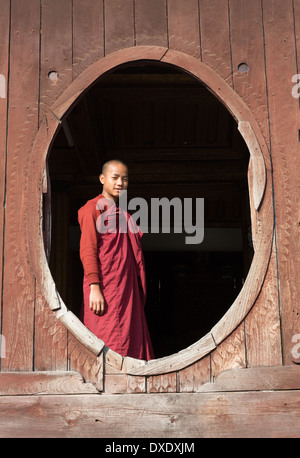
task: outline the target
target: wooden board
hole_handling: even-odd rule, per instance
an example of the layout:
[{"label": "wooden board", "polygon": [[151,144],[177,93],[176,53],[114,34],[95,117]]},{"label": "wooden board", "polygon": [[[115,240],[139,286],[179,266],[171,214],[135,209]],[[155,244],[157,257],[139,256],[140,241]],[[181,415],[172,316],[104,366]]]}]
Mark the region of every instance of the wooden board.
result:
[{"label": "wooden board", "polygon": [[279,438],[298,437],[300,425],[300,391],[251,392],[158,394],[144,395],[109,395],[29,396],[3,396],[0,400],[0,437],[7,438],[41,437],[46,438],[107,438],[99,444],[99,448],[111,443],[111,438],[174,438],[178,441],[182,438]]},{"label": "wooden board", "polygon": [[224,371],[210,382],[202,384],[197,391],[202,392],[208,392],[217,391],[221,392],[228,391],[261,391],[290,390],[299,390],[299,367],[294,365],[292,366],[260,366],[249,368],[241,368]]},{"label": "wooden board", "polygon": [[202,61],[208,65],[214,70],[230,85],[232,85],[232,73],[231,50],[229,38],[230,34],[229,23],[228,0],[199,0],[200,17],[201,51]]},{"label": "wooden board", "polygon": [[[234,89],[249,107],[255,117],[268,146],[269,144],[268,103],[266,89],[266,83],[262,13],[261,0],[256,0],[249,2],[232,0],[230,4],[230,38],[233,69],[233,83]],[[246,325],[247,365],[281,364],[280,331],[280,321],[277,288],[276,256],[273,256],[268,275],[264,283],[262,291],[252,311],[245,321]],[[243,63],[247,64],[249,70],[244,72],[239,70],[239,65]],[[265,159],[266,168],[270,169],[270,158],[266,154]],[[268,224],[272,225],[272,214]],[[255,189],[253,189],[254,199],[255,200]]]},{"label": "wooden board", "polygon": [[104,23],[103,18],[104,0],[74,0],[73,3],[73,78],[98,59],[104,56]]},{"label": "wooden board", "polygon": [[184,3],[180,0],[168,0],[167,4],[168,14],[168,40],[170,48],[186,53],[196,58],[200,58],[201,51],[200,50],[199,14],[198,1],[196,0],[185,0]]},{"label": "wooden board", "polygon": [[206,383],[210,382],[211,376],[211,356],[209,355],[204,358],[188,367],[178,372],[178,383],[180,392],[197,392],[202,385]]},{"label": "wooden board", "polygon": [[106,55],[120,49],[134,46],[135,37],[134,36],[134,13],[132,0],[110,0],[109,2],[105,2],[104,14],[105,20],[105,55]]},{"label": "wooden board", "polygon": [[[62,2],[45,0],[42,4],[41,13],[41,52],[40,75],[40,92],[39,97],[40,101],[39,118],[40,126],[47,112],[55,99],[66,86],[72,82],[72,14],[71,1]],[[35,349],[34,362],[36,370],[65,370],[67,367],[67,331],[55,318],[49,307],[38,284],[37,284],[35,296],[35,312],[36,316],[35,337]],[[58,74],[58,80],[51,80],[48,75],[50,71],[56,71]],[[58,286],[59,290],[65,279],[62,274],[61,282]],[[40,152],[41,156],[44,152],[41,148]],[[52,245],[53,255],[55,247]],[[58,256],[63,254],[55,252]],[[65,218],[68,216],[64,213]]]},{"label": "wooden board", "polygon": [[[252,0],[250,3],[245,0],[235,0],[230,2],[230,40],[233,71],[233,81],[234,89],[243,99],[247,104],[253,113],[263,134],[268,145],[269,143],[269,136],[268,113],[266,87],[264,44],[262,17],[262,9],[260,0]],[[245,63],[248,67],[248,71],[239,71],[239,65]]]},{"label": "wooden board", "polygon": [[5,262],[3,296],[2,332],[6,340],[6,358],[2,360],[2,370],[31,370],[33,363],[34,306],[35,287],[34,280],[28,264],[28,250],[24,233],[26,213],[24,202],[26,197],[28,166],[28,158],[38,125],[38,112],[39,64],[40,16],[40,2],[36,0],[31,0],[27,2],[13,1],[11,7],[10,64],[7,157],[6,203],[5,216],[4,258]]},{"label": "wooden board", "polygon": [[[71,0],[67,0],[63,2],[56,0],[45,0],[42,2],[41,15],[41,51],[40,64],[40,122],[57,97],[72,81],[72,4]],[[57,72],[57,79],[49,78],[50,72]]]},{"label": "wooden board", "polygon": [[61,372],[57,371],[42,372],[38,371],[32,372],[0,372],[0,395],[3,396],[34,395],[63,394],[77,394],[98,393],[98,390],[91,384],[85,383],[82,377],[79,373],[70,371]]},{"label": "wooden board", "polygon": [[291,96],[292,86],[291,79],[297,72],[294,28],[293,1],[287,0],[284,4],[284,9],[280,0],[263,2],[264,31],[266,55],[266,68],[269,109],[274,188],[276,224],[276,233],[278,260],[278,268],[280,287],[279,292],[281,323],[283,346],[283,360],[285,365],[291,362],[292,335],[298,334],[300,327],[299,303],[300,285],[298,280],[300,265],[299,208],[299,191],[300,181],[298,172],[300,167],[299,144],[299,127],[300,123],[299,100]]},{"label": "wooden board", "polygon": [[[5,187],[6,181],[6,161],[7,147],[6,149],[7,141],[7,117],[8,99],[7,95],[8,89],[9,48],[10,25],[10,1],[8,0],[1,3],[0,28],[3,32],[0,43],[0,64],[1,86],[0,109],[0,202],[4,204],[0,208],[0,226],[1,230],[0,237],[0,273],[1,283],[0,290],[2,293],[3,265],[3,254],[4,248],[3,244],[4,240],[5,220],[5,211],[6,191]],[[2,306],[0,308],[0,324],[1,322]],[[1,367],[1,357],[0,359],[0,369]],[[0,335],[1,333],[1,325],[0,327]],[[0,355],[1,353],[1,347],[0,349]]]},{"label": "wooden board", "polygon": [[148,45],[149,46],[167,46],[168,41],[167,32],[167,19],[166,15],[167,13],[166,0],[151,0],[151,3],[147,0],[139,0],[134,2],[135,24],[135,42],[136,46]]},{"label": "wooden board", "polygon": [[277,267],[275,245],[273,241],[273,249],[264,285],[255,305],[245,320],[245,331],[247,346],[247,367],[260,366],[273,366],[282,364],[281,332],[280,327],[280,320],[278,298],[278,288]]}]

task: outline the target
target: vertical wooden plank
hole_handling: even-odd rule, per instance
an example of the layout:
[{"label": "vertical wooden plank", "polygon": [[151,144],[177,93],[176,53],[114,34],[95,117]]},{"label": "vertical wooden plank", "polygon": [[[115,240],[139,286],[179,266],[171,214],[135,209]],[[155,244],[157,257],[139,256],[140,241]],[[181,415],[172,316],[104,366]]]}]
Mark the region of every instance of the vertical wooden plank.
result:
[{"label": "vertical wooden plank", "polygon": [[166,6],[166,0],[153,0],[150,2],[147,0],[135,0],[135,22],[136,44],[138,46],[144,45],[151,46],[168,46],[167,29]]},{"label": "vertical wooden plank", "polygon": [[[230,86],[233,86],[233,76],[230,34],[229,0],[199,0],[202,61],[206,64],[222,77]],[[214,378],[218,373],[233,367],[243,367],[246,365],[245,348],[245,338],[242,324],[239,328],[228,337],[224,342],[220,344],[216,350],[212,352],[211,361],[211,374]]]},{"label": "vertical wooden plank", "polygon": [[90,351],[82,344],[69,332],[68,339],[68,349],[70,361],[70,370],[76,371],[80,373],[83,377],[86,382],[93,383],[99,391],[103,391],[104,386],[103,373],[103,352],[98,357]]},{"label": "vertical wooden plank", "polygon": [[133,46],[135,41],[134,22],[133,0],[104,0],[105,28],[105,55],[117,50]]},{"label": "vertical wooden plank", "polygon": [[[297,73],[295,74],[300,74],[300,0],[293,0],[294,19],[295,35],[296,50],[297,68]],[[299,102],[300,104],[300,93],[299,88],[297,92]],[[299,78],[298,81],[299,83]]]},{"label": "vertical wooden plank", "polygon": [[246,367],[245,341],[244,328],[244,323],[241,323],[241,325],[224,341],[211,353],[211,376],[216,377],[222,372],[230,369],[237,368],[241,368]]},{"label": "vertical wooden plank", "polygon": [[169,48],[177,50],[186,53],[196,58],[200,58],[200,44],[199,21],[199,17],[198,0],[186,0],[183,2],[180,0],[167,0],[168,20]]},{"label": "vertical wooden plank", "polygon": [[[41,12],[41,52],[40,75],[40,123],[55,99],[72,81],[72,4],[71,0],[67,0],[63,2],[56,0],[43,0]],[[41,291],[36,289],[35,352],[34,362],[35,366],[35,370],[65,370],[67,367],[67,331],[61,324],[57,322],[43,296]],[[53,80],[47,76],[52,71],[58,72],[58,80]],[[65,221],[60,221],[61,227],[65,224]],[[67,231],[67,226],[63,228]]]},{"label": "vertical wooden plank", "polygon": [[103,0],[73,0],[73,75],[78,74],[94,62],[104,56],[104,38],[103,15]]},{"label": "vertical wooden plank", "polygon": [[[3,263],[3,244],[4,236],[5,218],[4,214],[5,196],[6,170],[6,145],[7,139],[6,135],[7,129],[7,117],[8,99],[7,95],[9,55],[10,22],[10,21],[10,0],[2,1],[0,19],[0,29],[2,33],[0,44],[0,205],[0,226],[1,230],[0,239],[0,264],[1,298],[3,285],[2,283]],[[2,302],[1,300],[0,311],[0,322],[1,323],[2,306]],[[1,368],[1,353],[1,341],[0,344],[0,370]],[[1,324],[0,324],[0,335],[2,333]]]},{"label": "vertical wooden plank", "polygon": [[2,332],[6,340],[6,358],[2,360],[2,370],[32,370],[33,360],[33,339],[35,282],[30,270],[25,236],[27,175],[29,162],[29,155],[38,124],[38,111],[37,107],[39,83],[38,78],[39,74],[40,4],[39,0],[31,0],[24,2],[20,0],[12,0],[11,5],[11,31],[8,126],[7,155],[7,184],[5,218],[4,262],[3,311],[2,321],[3,325]]},{"label": "vertical wooden plank", "polygon": [[277,267],[275,246],[274,242],[273,250],[264,285],[255,305],[245,320],[246,345],[247,349],[247,367],[264,366],[278,366],[282,364],[281,338],[279,313],[278,304],[278,290]]},{"label": "vertical wooden plank", "polygon": [[180,371],[178,376],[179,380],[179,392],[197,392],[205,382],[206,383],[210,382],[210,374],[211,370],[210,359],[210,354],[208,356],[188,367]]},{"label": "vertical wooden plank", "polygon": [[[245,0],[230,0],[230,30],[233,70],[233,85],[234,89],[249,107],[255,117],[268,145],[270,144],[265,67],[263,31],[261,0],[254,0],[250,3]],[[278,289],[277,279],[276,256],[274,251],[270,264],[268,274],[264,283],[262,291],[254,307],[245,320],[247,351],[247,365],[277,365],[281,363],[280,321],[277,289]],[[240,64],[247,65],[248,71],[243,68],[239,69]],[[265,165],[270,169],[270,160]],[[272,219],[269,224],[273,224]]]},{"label": "vertical wooden plank", "polygon": [[280,286],[279,290],[283,345],[283,364],[291,364],[292,336],[298,334],[300,329],[299,299],[300,293],[299,273],[300,269],[300,247],[299,202],[300,176],[299,133],[300,120],[299,111],[299,100],[293,97],[291,92],[292,88],[291,79],[297,72],[297,66],[295,45],[293,0],[288,0],[283,3],[279,0],[263,1],[264,34],[265,38],[267,85],[269,108],[271,139],[271,151],[272,155],[275,203],[278,264]]},{"label": "vertical wooden plank", "polygon": [[[267,144],[269,144],[269,131],[265,68],[264,49],[262,15],[261,0],[254,0],[250,2],[246,0],[230,0],[230,29],[234,90],[241,96],[253,113],[261,129]],[[247,64],[249,70],[245,71],[245,66],[239,68],[240,64]]]},{"label": "vertical wooden plank", "polygon": [[[72,81],[72,0],[66,0],[62,1],[56,0],[43,0],[41,10],[41,62],[40,66],[41,70],[40,79],[40,120],[54,101]],[[49,77],[51,72],[53,72],[53,78]],[[57,71],[57,78],[54,76]]]},{"label": "vertical wooden plank", "polygon": [[205,63],[217,72],[228,84],[232,85],[232,69],[230,41],[228,6],[228,0],[199,0],[200,16],[201,47],[202,51],[202,60]]}]

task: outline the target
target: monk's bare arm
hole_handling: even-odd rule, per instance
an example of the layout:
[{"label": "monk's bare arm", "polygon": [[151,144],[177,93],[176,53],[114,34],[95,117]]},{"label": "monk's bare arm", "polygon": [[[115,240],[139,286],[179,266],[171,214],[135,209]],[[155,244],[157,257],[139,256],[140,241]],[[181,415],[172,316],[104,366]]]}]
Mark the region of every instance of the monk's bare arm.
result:
[{"label": "monk's bare arm", "polygon": [[92,283],[90,286],[90,290],[89,303],[90,309],[97,315],[103,315],[104,311],[104,299],[102,294],[100,290],[100,286],[99,283]]}]

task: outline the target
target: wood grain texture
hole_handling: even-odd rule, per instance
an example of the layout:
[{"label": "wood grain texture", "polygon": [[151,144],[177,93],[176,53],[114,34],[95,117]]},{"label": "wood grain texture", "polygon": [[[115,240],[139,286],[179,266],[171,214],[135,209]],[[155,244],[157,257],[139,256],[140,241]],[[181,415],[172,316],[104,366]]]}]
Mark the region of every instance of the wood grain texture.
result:
[{"label": "wood grain texture", "polygon": [[97,60],[104,56],[104,20],[103,16],[104,4],[104,0],[73,0],[73,26],[72,30],[73,46],[73,79],[86,68]]},{"label": "wood grain texture", "polygon": [[198,0],[186,0],[183,2],[180,0],[167,0],[168,20],[168,39],[170,48],[186,53],[196,58],[200,58],[200,42],[199,19],[199,15]]},{"label": "wood grain texture", "polygon": [[[49,127],[51,123],[48,114],[49,107],[58,96],[72,81],[72,1],[62,2],[45,0],[41,4],[40,78],[39,99],[39,117],[40,131],[44,137],[44,141],[48,140],[51,132],[52,136],[59,125],[54,119],[53,130]],[[35,300],[36,304],[35,341],[35,349],[34,362],[36,370],[65,370],[67,366],[67,330],[59,323],[55,323],[55,315],[46,307],[54,309],[58,307],[59,297],[54,293],[55,302],[49,298],[45,292],[53,282],[47,261],[43,255],[39,257],[39,264],[43,263],[49,274],[48,280],[44,281],[43,270],[40,266],[35,274],[37,278]],[[37,162],[41,167],[38,173],[43,171],[43,176],[47,175],[48,160],[49,152],[47,146],[41,142],[36,145],[37,151]],[[65,288],[65,274],[61,271],[61,281],[57,286],[59,293],[64,296]],[[36,196],[36,188],[28,195],[29,203],[33,199],[35,207],[40,196]],[[52,239],[52,256],[62,256],[65,251],[58,252]],[[45,189],[45,183],[42,182],[45,199],[51,199],[51,189]],[[57,72],[58,80],[52,80],[48,74],[53,71]],[[35,251],[38,242],[31,239],[31,250]],[[42,206],[44,199],[38,204],[43,218],[45,211]],[[32,224],[28,217],[28,222],[30,230],[37,224],[36,219]],[[68,214],[61,212],[65,221]],[[52,208],[52,217],[56,208]],[[35,183],[39,184],[40,176]],[[63,200],[60,207],[62,211]],[[29,211],[34,212],[33,207]],[[40,282],[41,274],[43,278]]]},{"label": "wood grain texture", "polygon": [[[262,9],[260,0],[254,0],[250,2],[233,0],[230,3],[229,13],[230,17],[230,40],[233,71],[233,80],[234,90],[240,95],[251,110],[254,115],[268,145],[269,145],[268,103],[267,102],[264,46],[264,42],[262,18]],[[239,65],[245,63],[248,67],[248,71],[239,71]]]},{"label": "wood grain texture", "polygon": [[82,376],[78,372],[64,371],[66,372],[54,371],[45,372],[43,371],[37,371],[33,372],[0,372],[0,396],[38,395],[59,394],[85,394],[98,393],[98,391],[92,384],[84,383]]},{"label": "wood grain texture", "polygon": [[104,10],[105,24],[105,56],[115,51],[133,46],[134,46],[135,37],[134,26],[134,19],[133,0],[110,0],[105,2]]},{"label": "wood grain texture", "polygon": [[60,96],[52,105],[51,108],[52,113],[59,119],[61,119],[67,111],[81,94],[98,78],[106,72],[122,64],[133,61],[148,60],[160,60],[166,51],[167,49],[163,47],[140,46],[138,47],[131,47],[128,49],[121,49],[110,54],[103,59],[101,59],[93,64],[80,74],[66,90]]},{"label": "wood grain texture", "polygon": [[227,0],[199,0],[200,17],[201,51],[202,61],[216,72],[232,87],[232,68],[230,39],[230,36],[228,2]]},{"label": "wood grain texture", "polygon": [[187,348],[172,355],[149,361],[136,367],[127,367],[127,373],[133,375],[158,375],[179,370],[202,358],[213,350],[216,346],[211,334],[209,333],[197,342]]},{"label": "wood grain texture", "polygon": [[266,54],[266,65],[271,141],[271,152],[272,156],[277,238],[278,268],[280,287],[279,293],[283,343],[283,352],[284,364],[288,364],[291,360],[291,342],[293,335],[299,333],[300,326],[299,303],[300,286],[297,280],[299,274],[300,260],[299,192],[300,180],[298,171],[300,166],[299,145],[299,127],[300,123],[299,100],[293,97],[291,93],[292,88],[291,79],[297,72],[294,27],[293,2],[287,1],[282,9],[282,2],[277,0],[263,2],[264,27]]},{"label": "wood grain texture", "polygon": [[[41,46],[40,69],[40,120],[45,115],[49,107],[57,97],[72,81],[72,1],[68,0],[61,2],[58,0],[43,0],[41,7]],[[48,76],[50,72],[57,72],[57,79],[53,80]]]},{"label": "wood grain texture", "polygon": [[75,371],[81,374],[85,381],[92,384],[96,387],[99,392],[103,391],[104,386],[103,357],[103,353],[98,356],[84,345],[71,333],[69,333],[68,338],[68,347],[69,367],[71,371]]},{"label": "wood grain texture", "polygon": [[272,253],[265,281],[255,305],[248,315],[245,320],[245,331],[247,347],[247,367],[260,366],[274,366],[282,364],[282,353],[281,338],[280,319],[278,299],[278,288],[277,267],[275,245],[274,240]]},{"label": "wood grain texture", "polygon": [[5,438],[41,437],[58,438],[100,438],[176,438],[177,442],[181,438],[260,438],[299,437],[300,415],[299,407],[300,394],[298,389],[293,391],[201,393],[163,393],[147,395],[122,394],[118,395],[107,395],[31,396],[19,396],[17,405],[15,397],[7,396],[1,397],[0,424],[0,437]]},{"label": "wood grain texture", "polygon": [[251,127],[250,123],[243,121],[238,123],[238,128],[246,143],[250,152],[252,168],[252,178],[253,184],[250,184],[250,188],[252,192],[254,206],[255,210],[258,210],[262,202],[264,196],[266,185],[266,169],[263,155],[261,153],[260,147],[257,140],[255,135]]},{"label": "wood grain texture", "polygon": [[204,383],[209,383],[211,376],[211,355],[206,356],[206,357],[182,370],[178,374],[178,384],[180,392],[197,392]]},{"label": "wood grain texture", "polygon": [[135,45],[140,46],[144,45],[151,46],[168,46],[167,25],[167,17],[166,0],[153,0],[150,2],[146,0],[135,0],[134,4],[135,6]]},{"label": "wood grain texture", "polygon": [[[4,248],[3,244],[4,240],[5,216],[6,184],[6,162],[7,128],[8,90],[9,49],[10,25],[10,0],[5,0],[2,4],[1,9],[2,9],[0,17],[0,30],[3,30],[0,43],[0,63],[1,85],[0,112],[0,202],[4,204],[0,208],[0,226],[1,230],[0,239],[0,272],[1,284],[0,289],[2,298],[3,283],[2,285],[3,273],[3,256]],[[0,324],[1,322],[2,306],[1,304],[0,311]],[[1,359],[0,361],[0,368],[1,366]],[[0,329],[0,335],[1,333],[1,327]]]},{"label": "wood grain texture", "polygon": [[33,362],[33,340],[35,283],[28,261],[28,247],[26,242],[25,231],[26,210],[25,205],[28,180],[28,157],[38,126],[38,111],[39,39],[40,17],[38,0],[31,0],[27,2],[13,1],[11,5],[11,24],[8,127],[7,150],[7,173],[4,250],[5,270],[4,269],[2,331],[6,341],[6,358],[2,360],[2,370],[31,370]]},{"label": "wood grain texture", "polygon": [[218,376],[221,372],[235,368],[242,368],[246,367],[246,346],[245,341],[244,326],[242,322],[241,324],[236,330],[231,333],[229,337],[220,343],[215,350],[211,353],[211,377],[213,378]]},{"label": "wood grain texture", "polygon": [[147,379],[147,383],[148,393],[172,393],[177,392],[177,375],[176,371],[171,373],[155,376],[151,376]]},{"label": "wood grain texture", "polygon": [[241,368],[224,371],[213,380],[213,382],[203,384],[198,391],[203,392],[210,392],[217,391],[221,392],[232,391],[245,391],[286,390],[299,390],[299,366],[277,366],[269,367],[261,365],[261,366],[250,368]]},{"label": "wood grain texture", "polygon": [[[300,1],[298,0],[293,0],[293,4],[292,2],[293,8],[294,23],[295,31],[295,43],[297,60],[296,65],[297,63],[297,74],[299,74],[300,72]],[[300,106],[300,97],[298,97],[299,103],[299,108]],[[299,95],[299,89],[296,94]]]},{"label": "wood grain texture", "polygon": [[60,370],[67,370],[68,366],[68,340],[66,327],[59,321],[50,307],[44,293],[40,290],[40,286],[37,285],[37,290],[35,310],[35,339],[34,366],[35,370],[43,371]]}]

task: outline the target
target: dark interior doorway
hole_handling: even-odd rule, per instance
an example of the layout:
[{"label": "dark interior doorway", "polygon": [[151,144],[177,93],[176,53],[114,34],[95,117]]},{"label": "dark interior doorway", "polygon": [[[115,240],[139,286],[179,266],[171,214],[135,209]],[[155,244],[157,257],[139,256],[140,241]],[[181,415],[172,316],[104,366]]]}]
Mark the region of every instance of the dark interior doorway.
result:
[{"label": "dark interior doorway", "polygon": [[203,84],[190,75],[168,65],[143,62],[120,67],[100,78],[85,94],[68,115],[54,141],[48,160],[51,185],[51,202],[52,224],[50,268],[58,290],[68,307],[78,316],[82,298],[82,268],[79,256],[80,231],[77,221],[77,211],[87,201],[101,192],[98,177],[103,163],[112,158],[123,159],[129,166],[128,198],[141,197],[149,201],[153,197],[205,198],[205,240],[199,245],[186,245],[181,234],[144,234],[143,245],[146,264],[148,289],[146,312],[156,357],[166,356],[187,347],[206,334],[228,309],[241,289],[251,263],[253,253],[251,243],[247,173],[249,152],[230,113]]}]

